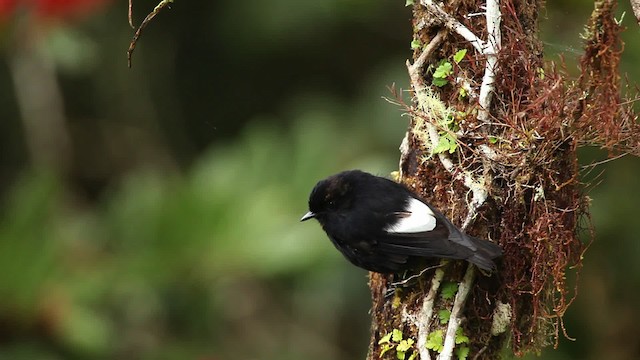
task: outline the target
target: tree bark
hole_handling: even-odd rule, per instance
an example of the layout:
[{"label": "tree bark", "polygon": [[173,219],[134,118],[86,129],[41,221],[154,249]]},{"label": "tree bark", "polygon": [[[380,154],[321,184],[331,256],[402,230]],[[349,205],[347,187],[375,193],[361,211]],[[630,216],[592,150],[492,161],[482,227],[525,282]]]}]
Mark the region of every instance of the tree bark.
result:
[{"label": "tree bark", "polygon": [[[368,359],[496,359],[508,342],[516,354],[539,350],[558,341],[561,332],[567,337],[562,321],[564,313],[575,297],[576,289],[568,284],[578,276],[585,247],[578,238],[580,220],[586,213],[586,203],[579,177],[576,148],[583,143],[596,144],[607,148],[638,152],[638,132],[629,111],[621,111],[617,79],[611,72],[616,71],[619,58],[619,29],[614,26],[612,1],[598,2],[591,21],[590,39],[605,46],[588,48],[583,61],[583,73],[578,82],[572,81],[556,64],[544,62],[537,22],[543,2],[503,0],[451,0],[440,3],[430,0],[416,0],[413,6],[413,63],[407,62],[413,97],[411,104],[403,104],[412,119],[401,148],[399,179],[440,210],[470,235],[498,242],[505,251],[495,274],[484,274],[464,261],[436,261],[423,272],[391,275],[369,274],[372,299],[372,333]],[[606,126],[600,119],[607,113]]]}]

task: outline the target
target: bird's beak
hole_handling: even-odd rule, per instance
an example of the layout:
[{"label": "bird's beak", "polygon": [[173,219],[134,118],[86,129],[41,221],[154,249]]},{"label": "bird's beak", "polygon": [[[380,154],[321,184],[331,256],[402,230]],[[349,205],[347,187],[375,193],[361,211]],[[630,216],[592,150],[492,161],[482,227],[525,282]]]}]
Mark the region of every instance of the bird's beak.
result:
[{"label": "bird's beak", "polygon": [[315,217],[317,215],[309,210],[300,220],[301,222]]}]

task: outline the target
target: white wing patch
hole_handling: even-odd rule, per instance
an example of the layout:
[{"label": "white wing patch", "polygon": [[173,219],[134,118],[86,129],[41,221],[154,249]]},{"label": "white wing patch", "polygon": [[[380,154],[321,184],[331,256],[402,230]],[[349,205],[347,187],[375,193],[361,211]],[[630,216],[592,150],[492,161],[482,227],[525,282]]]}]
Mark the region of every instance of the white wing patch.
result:
[{"label": "white wing patch", "polygon": [[432,210],[424,203],[414,198],[412,198],[409,202],[405,210],[406,212],[410,213],[409,216],[399,218],[397,222],[386,227],[384,231],[391,233],[416,233],[430,231],[436,227],[436,218]]}]

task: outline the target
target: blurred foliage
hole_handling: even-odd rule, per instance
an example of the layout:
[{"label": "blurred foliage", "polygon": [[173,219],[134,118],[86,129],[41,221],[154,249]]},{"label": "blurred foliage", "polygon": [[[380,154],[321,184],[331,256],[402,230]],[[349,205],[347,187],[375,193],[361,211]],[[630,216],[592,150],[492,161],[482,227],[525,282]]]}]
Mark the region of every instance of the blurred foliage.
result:
[{"label": "blurred foliage", "polygon": [[[0,16],[0,49],[5,61],[0,68],[0,121],[2,207],[0,225],[0,359],[345,359],[362,358],[368,344],[370,303],[364,272],[348,265],[316,225],[297,222],[306,209],[307,194],[318,179],[343,169],[360,168],[383,175],[397,168],[397,148],[407,126],[399,109],[380,98],[391,95],[385,86],[408,80],[403,65],[410,52],[410,13],[400,2],[330,1],[308,3],[285,0],[253,1],[177,2],[152,23],[137,46],[133,70],[127,70],[125,52],[131,33],[120,1],[79,19],[35,19],[25,8]],[[598,238],[586,256],[580,296],[568,315],[567,330],[579,340],[562,342],[559,350],[545,352],[544,358],[630,359],[640,353],[640,345],[633,335],[640,331],[638,254],[636,211],[638,159],[627,158],[606,164],[601,186],[590,192]],[[72,147],[69,170],[42,168],[30,164],[29,137],[21,122],[23,111],[14,88],[13,69],[20,45],[32,45],[25,53],[46,60],[57,79]],[[560,52],[580,48],[576,39],[591,4],[574,1],[570,7],[551,3],[544,26],[548,43],[560,44]],[[629,41],[625,58],[630,65],[638,55],[637,42]],[[155,1],[133,1],[139,18]],[[606,156],[596,151],[584,151],[585,162]],[[630,23],[629,37],[636,34],[635,24]],[[38,83],[38,73],[25,80]]]},{"label": "blurred foliage", "polygon": [[[8,216],[0,229],[1,245],[0,278],[3,314],[7,316],[2,325],[33,331],[47,331],[66,356],[82,358],[143,356],[154,360],[171,348],[169,359],[200,355],[252,357],[272,353],[268,358],[300,358],[306,350],[298,344],[318,342],[318,329],[341,332],[335,328],[347,320],[341,317],[347,294],[357,295],[363,304],[367,301],[364,272],[351,271],[315,227],[297,222],[306,209],[305,199],[315,179],[343,167],[370,167],[382,163],[382,157],[373,153],[365,138],[352,131],[343,132],[338,118],[319,113],[301,114],[290,130],[279,130],[265,126],[264,120],[251,123],[232,143],[211,149],[183,176],[150,170],[133,173],[114,186],[94,210],[76,204],[60,183],[48,174],[24,174],[6,209]],[[3,353],[18,358],[24,345],[19,341]],[[366,328],[366,308],[355,317]],[[366,343],[366,332],[362,332],[358,342],[361,352]],[[334,357],[331,352],[318,352],[318,358]],[[260,339],[279,329],[275,338]],[[253,346],[242,346],[248,340]]]}]

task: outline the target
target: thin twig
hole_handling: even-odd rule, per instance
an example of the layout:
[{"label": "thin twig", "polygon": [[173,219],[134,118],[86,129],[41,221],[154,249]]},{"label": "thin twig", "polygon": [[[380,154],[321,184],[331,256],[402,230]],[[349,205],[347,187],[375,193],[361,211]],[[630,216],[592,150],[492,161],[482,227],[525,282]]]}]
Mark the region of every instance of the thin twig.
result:
[{"label": "thin twig", "polygon": [[422,270],[417,274],[414,274],[407,278],[400,281],[391,283],[390,286],[396,287],[405,285],[410,281],[414,279],[416,279],[420,277],[426,272],[433,269],[439,268],[445,265],[445,263],[441,263],[441,264],[433,266],[428,267]]},{"label": "thin twig", "polygon": [[458,289],[451,312],[443,347],[443,348],[437,360],[447,360],[452,358],[455,341],[456,333],[462,321],[461,319],[462,311],[466,302],[469,293],[474,281],[475,273],[475,269],[473,264],[469,264],[463,280],[459,285]]},{"label": "thin twig", "polygon": [[[445,30],[440,30],[431,40],[427,45],[419,56],[415,61],[413,65],[410,65],[409,71],[412,81],[419,79],[420,71],[423,68],[426,61],[433,52],[441,43],[444,39],[446,32]],[[417,74],[419,78],[414,78]]]},{"label": "thin twig", "polygon": [[143,31],[153,18],[162,10],[170,5],[174,0],[162,0],[145,18],[141,24],[137,29],[130,43],[127,53],[128,67],[131,68],[132,64],[132,56],[134,51],[136,47],[137,42]]},{"label": "thin twig", "polygon": [[487,57],[483,79],[480,90],[479,101],[480,109],[478,113],[478,119],[480,123],[485,123],[489,117],[492,97],[494,89],[498,59],[498,52],[501,47],[501,32],[500,28],[501,16],[499,4],[499,0],[487,0],[486,18],[488,35],[487,47],[482,51]]},{"label": "thin twig", "polygon": [[432,0],[421,0],[420,3],[432,12],[434,16],[448,28],[457,33],[468,41],[478,52],[483,53],[486,46],[485,42],[479,38],[465,26],[449,14],[445,12],[439,4],[437,4]]},{"label": "thin twig", "polygon": [[431,360],[429,352],[426,346],[427,342],[427,338],[430,331],[430,323],[433,313],[434,302],[444,276],[444,271],[441,269],[437,269],[432,280],[430,289],[427,295],[424,299],[422,307],[417,319],[416,324],[418,336],[417,339],[417,347],[420,354],[420,360]]},{"label": "thin twig", "polygon": [[482,354],[483,353],[487,350],[487,348],[489,347],[485,346],[483,348],[479,350],[473,358],[473,360],[475,360],[479,359],[479,358]]},{"label": "thin twig", "polygon": [[128,22],[132,29],[135,29],[135,27],[133,23],[133,15],[132,4],[133,0],[128,0]]},{"label": "thin twig", "polygon": [[399,179],[403,179],[404,177],[403,170],[405,167],[406,162],[409,160],[410,147],[409,140],[410,132],[408,131],[407,130],[399,148],[400,153],[399,168]]},{"label": "thin twig", "polygon": [[581,167],[583,170],[593,168],[611,161],[619,159],[627,155],[629,155],[629,153],[625,152],[613,157],[599,161],[591,163],[592,164],[585,165]]}]

